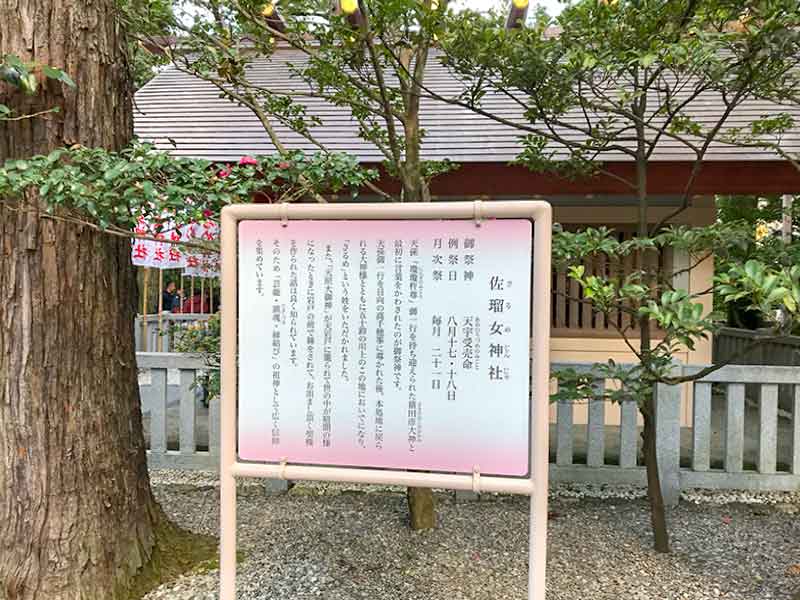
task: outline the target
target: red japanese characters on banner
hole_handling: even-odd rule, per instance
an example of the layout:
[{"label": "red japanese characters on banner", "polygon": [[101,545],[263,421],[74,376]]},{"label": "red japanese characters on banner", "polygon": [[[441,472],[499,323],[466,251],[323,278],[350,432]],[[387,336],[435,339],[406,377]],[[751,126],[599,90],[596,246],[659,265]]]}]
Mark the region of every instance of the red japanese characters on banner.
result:
[{"label": "red japanese characters on banner", "polygon": [[180,225],[168,220],[157,224],[148,222],[144,217],[140,217],[134,232],[137,235],[155,239],[132,238],[132,261],[134,265],[162,269],[183,268],[185,276],[212,278],[219,277],[220,272],[218,252],[205,252],[192,248],[187,248],[179,244],[193,241],[212,242],[219,239],[219,225],[211,220]]},{"label": "red japanese characters on banner", "polygon": [[183,228],[170,221],[165,221],[158,224],[149,223],[144,217],[140,217],[133,234],[150,237],[155,239],[132,238],[132,261],[134,265],[162,269],[171,269],[182,268],[186,266],[186,251],[174,242],[186,241],[183,235]]},{"label": "red japanese characters on banner", "polygon": [[[204,252],[191,248],[186,250],[186,257],[183,274],[187,276],[210,278],[218,278],[220,274],[220,257],[218,252]],[[205,242],[216,241],[219,237],[219,225],[211,220],[200,223],[194,223],[184,226],[181,230],[184,241],[197,240]]]},{"label": "red japanese characters on banner", "polygon": [[[143,266],[147,267],[151,266],[152,258],[154,251],[155,242],[148,240],[137,238],[132,238],[132,261],[135,266]],[[134,229],[134,234],[139,235],[150,235],[150,229],[144,217],[139,217],[137,225]]]}]

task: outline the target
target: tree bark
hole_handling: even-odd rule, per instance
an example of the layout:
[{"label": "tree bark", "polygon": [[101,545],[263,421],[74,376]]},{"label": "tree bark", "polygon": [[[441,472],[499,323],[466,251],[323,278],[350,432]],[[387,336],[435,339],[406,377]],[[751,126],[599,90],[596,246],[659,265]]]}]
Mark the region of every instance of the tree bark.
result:
[{"label": "tree bark", "polygon": [[[21,198],[0,198],[0,532],[0,595],[8,600],[114,599],[126,597],[132,578],[150,558],[163,516],[150,491],[142,429],[133,333],[137,290],[128,241],[40,216],[42,205],[34,193]],[[0,163],[75,144],[118,149],[131,139],[132,119],[124,41],[109,0],[0,0],[0,52],[63,69],[77,82],[77,90],[39,78],[43,88],[32,97],[0,85],[0,100],[22,115],[57,106],[61,112],[46,117],[0,124]]]},{"label": "tree bark", "polygon": [[430,201],[430,195],[427,184],[423,177],[420,150],[421,143],[418,119],[418,112],[408,116],[404,125],[404,133],[406,141],[406,155],[401,169],[403,189],[403,202],[425,202]]},{"label": "tree bark", "polygon": [[655,414],[653,400],[649,399],[642,410],[644,423],[643,438],[644,455],[646,470],[648,497],[650,509],[651,524],[654,537],[654,548],[657,552],[670,553],[669,535],[666,520],[666,512],[661,487],[659,468],[657,463]]}]

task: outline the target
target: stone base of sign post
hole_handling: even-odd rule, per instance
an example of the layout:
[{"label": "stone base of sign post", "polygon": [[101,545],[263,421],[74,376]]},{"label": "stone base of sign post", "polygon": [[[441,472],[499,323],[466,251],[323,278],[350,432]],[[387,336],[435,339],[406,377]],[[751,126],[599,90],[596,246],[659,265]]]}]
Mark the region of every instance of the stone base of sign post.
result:
[{"label": "stone base of sign post", "polygon": [[279,495],[287,492],[291,486],[291,482],[279,479],[264,479],[264,488],[266,495],[270,496]]},{"label": "stone base of sign post", "polygon": [[476,492],[464,490],[455,490],[455,499],[456,503],[464,503],[475,502],[480,499],[480,495]]}]

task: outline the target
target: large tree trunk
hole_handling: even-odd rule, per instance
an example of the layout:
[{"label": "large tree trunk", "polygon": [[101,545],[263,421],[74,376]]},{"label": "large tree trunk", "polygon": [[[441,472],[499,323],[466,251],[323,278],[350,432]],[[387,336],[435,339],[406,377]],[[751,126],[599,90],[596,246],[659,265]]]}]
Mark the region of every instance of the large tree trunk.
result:
[{"label": "large tree trunk", "polygon": [[[133,321],[137,292],[128,241],[41,217],[39,200],[32,193],[24,198],[0,198],[0,519],[0,596],[9,600],[110,599],[125,597],[131,580],[151,556],[163,517],[150,492],[142,430],[133,339]],[[9,88],[0,88],[0,100],[22,115],[58,105],[59,114],[0,125],[0,161],[25,157],[75,143],[117,149],[131,139],[132,123],[123,40],[115,22],[113,3],[105,0],[0,0],[0,53],[15,53],[23,60],[63,68],[77,83],[76,91],[50,80],[36,96],[27,97]]]}]

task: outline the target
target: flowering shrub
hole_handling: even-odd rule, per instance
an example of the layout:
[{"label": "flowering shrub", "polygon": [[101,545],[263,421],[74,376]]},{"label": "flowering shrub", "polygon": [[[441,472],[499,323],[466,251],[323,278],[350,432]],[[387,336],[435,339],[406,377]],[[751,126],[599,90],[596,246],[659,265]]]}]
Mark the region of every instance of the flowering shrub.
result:
[{"label": "flowering shrub", "polygon": [[47,155],[0,163],[0,198],[15,198],[30,189],[36,189],[50,211],[60,210],[59,217],[95,226],[113,233],[131,233],[142,216],[155,225],[162,221],[188,223],[218,217],[222,208],[228,204],[251,201],[254,194],[266,194],[273,202],[288,202],[314,197],[321,194],[349,191],[355,195],[362,186],[378,176],[375,170],[362,168],[353,156],[319,153],[310,156],[298,151],[273,156],[244,157],[237,163],[221,168],[207,160],[173,157],[147,144],[136,143],[118,152],[74,146],[56,150]]}]

